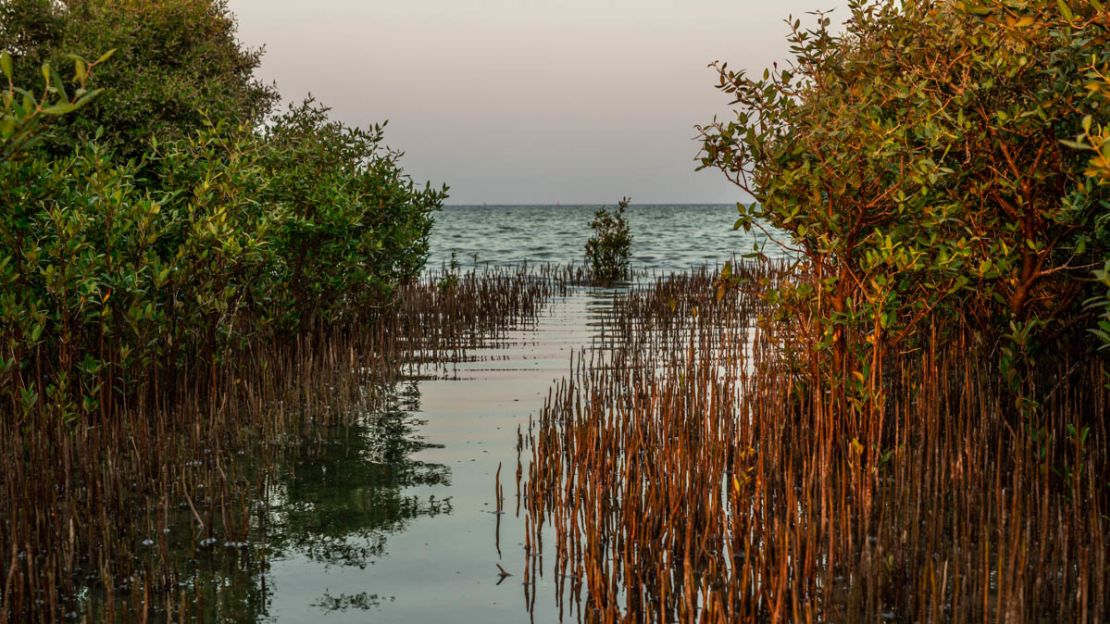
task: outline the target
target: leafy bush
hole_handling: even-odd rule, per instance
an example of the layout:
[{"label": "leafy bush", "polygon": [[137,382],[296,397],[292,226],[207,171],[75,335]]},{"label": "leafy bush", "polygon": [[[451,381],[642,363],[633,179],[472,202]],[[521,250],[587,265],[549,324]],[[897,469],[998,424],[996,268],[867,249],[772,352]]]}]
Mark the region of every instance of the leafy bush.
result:
[{"label": "leafy bush", "polygon": [[739,208],[738,228],[769,224],[790,234],[791,244],[806,261],[807,279],[779,293],[788,312],[828,359],[835,376],[874,389],[883,355],[899,344],[904,349],[927,329],[964,326],[977,329],[987,345],[1000,344],[1005,367],[1036,352],[1036,346],[1079,336],[1091,321],[1082,304],[1094,287],[1088,276],[1110,254],[1110,232],[1106,218],[1110,188],[1086,174],[1089,157],[1064,145],[1082,132],[1087,115],[1105,120],[1110,104],[1088,88],[1091,70],[1110,64],[1110,14],[1095,0],[969,3],[955,0],[851,1],[843,34],[835,34],[823,13],[812,30],[792,23],[793,62],[754,78],[719,64],[720,88],[733,97],[737,118],[703,127],[702,166],[719,168],[757,201]]},{"label": "leafy bush", "polygon": [[1088,305],[1098,313],[1096,327],[1092,329],[1092,333],[1101,341],[1100,350],[1110,349],[1110,260],[1102,268],[1094,272],[1095,277],[1099,284],[1104,290],[1100,295],[1093,297],[1088,301]]},{"label": "leafy bush", "polygon": [[625,215],[630,202],[629,198],[622,198],[614,212],[610,212],[604,207],[597,210],[590,224],[594,234],[587,242],[585,248],[586,260],[595,279],[608,281],[628,278],[629,271],[629,259],[632,239]]},{"label": "leafy bush", "polygon": [[7,0],[0,4],[0,49],[9,49],[21,67],[17,81],[30,85],[39,66],[47,62],[58,68],[69,64],[69,53],[95,59],[103,50],[116,49],[115,62],[104,66],[89,83],[90,88],[112,87],[81,115],[59,121],[59,131],[48,141],[54,154],[62,155],[103,130],[100,141],[111,146],[121,159],[141,157],[151,136],[162,142],[185,139],[209,122],[257,124],[269,113],[278,96],[273,86],[260,83],[251,76],[260,63],[261,51],[243,48],[235,37],[235,21],[224,0],[83,0],[79,2],[57,2],[53,0]]},{"label": "leafy bush", "polygon": [[[1086,174],[1105,186],[1110,186],[1110,127],[1106,126],[1106,117],[1102,118],[1102,122],[1096,124],[1092,116],[1088,116],[1083,122],[1083,133],[1072,146],[1092,153]],[[1110,349],[1110,259],[1107,259],[1102,268],[1094,273],[1096,281],[1104,288],[1104,292],[1098,293],[1087,302],[1088,307],[1097,314],[1097,326],[1091,330],[1100,341],[1102,350]],[[1091,92],[1099,94],[1106,100],[1110,100],[1110,69],[1105,61],[1099,64],[1096,56],[1088,72],[1089,81],[1085,87]],[[1097,217],[1096,228],[1102,230],[1110,229],[1110,205],[1103,203],[1103,213]]]},{"label": "leafy bush", "polygon": [[1,96],[2,113],[0,117],[0,154],[5,158],[13,157],[18,150],[30,147],[29,143],[39,138],[38,131],[43,117],[59,117],[83,107],[101,93],[101,90],[89,90],[86,86],[96,66],[109,58],[114,51],[105,52],[96,62],[91,63],[80,57],[71,56],[75,69],[74,81],[76,88],[71,95],[57,73],[53,72],[49,64],[42,65],[41,72],[43,84],[40,95],[30,90],[16,86],[14,62],[9,51],[0,49],[0,76],[6,83]]},{"label": "leafy bush", "polygon": [[[225,121],[208,122],[184,138],[153,142],[140,158],[124,157],[100,131],[61,157],[33,145],[45,128],[37,122],[44,116],[72,112],[97,94],[83,87],[94,65],[77,61],[78,88],[71,96],[49,70],[43,72],[52,87],[39,100],[10,83],[5,93],[0,146],[7,157],[0,164],[0,400],[17,419],[49,412],[67,420],[94,414],[110,417],[134,399],[173,387],[172,380],[184,370],[194,376],[213,370],[233,354],[258,342],[365,318],[386,301],[393,285],[413,277],[424,264],[433,212],[441,206],[446,189],[417,188],[398,165],[399,154],[382,146],[382,127],[361,131],[327,120],[326,109],[308,102],[278,117],[264,130]],[[9,77],[10,57],[4,54],[1,64]]]},{"label": "leafy bush", "polygon": [[284,207],[288,211],[275,244],[285,273],[281,279],[289,288],[297,323],[308,324],[318,321],[335,321],[387,293],[394,284],[415,278],[424,266],[433,214],[446,198],[446,189],[417,188],[398,165],[399,153],[382,146],[384,126],[378,125],[366,130],[349,128],[327,119],[327,109],[309,100],[276,117],[264,133],[265,147],[263,161],[269,182],[261,195],[262,201]]}]

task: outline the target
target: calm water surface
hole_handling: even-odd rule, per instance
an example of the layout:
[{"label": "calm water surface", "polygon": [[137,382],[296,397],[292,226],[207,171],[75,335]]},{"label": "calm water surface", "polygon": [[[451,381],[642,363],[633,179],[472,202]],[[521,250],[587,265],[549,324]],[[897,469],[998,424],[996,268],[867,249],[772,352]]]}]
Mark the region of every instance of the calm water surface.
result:
[{"label": "calm water surface", "polygon": [[[516,330],[499,346],[477,351],[472,360],[456,364],[444,378],[414,380],[399,388],[392,410],[360,416],[352,426],[329,429],[280,467],[263,504],[268,521],[257,541],[268,544],[268,570],[254,575],[214,574],[209,581],[221,586],[213,614],[225,621],[292,622],[558,622],[551,576],[536,582],[535,614],[527,612],[522,582],[524,520],[516,516],[517,428],[527,436],[529,417],[541,407],[550,386],[568,371],[571,351],[590,345],[599,316],[609,307],[617,291],[585,288],[554,300],[535,328]],[[431,241],[431,266],[451,261],[452,252],[459,265],[580,262],[594,206],[449,207],[440,214]],[[679,271],[705,263],[718,263],[735,252],[750,251],[752,239],[729,229],[736,213],[733,206],[633,206],[628,214],[633,234],[634,268],[651,272]],[[495,515],[494,475],[501,464],[506,514]],[[499,583],[498,564],[512,574]]]},{"label": "calm water surface", "polygon": [[[333,433],[321,458],[316,451],[306,454],[306,463],[287,468],[296,475],[285,488],[294,492],[276,495],[275,516],[288,519],[271,527],[280,556],[273,558],[267,577],[269,595],[263,620],[309,622],[327,613],[326,622],[528,622],[522,584],[524,519],[514,516],[517,428],[527,435],[528,415],[541,405],[553,380],[563,377],[571,351],[590,340],[591,317],[609,303],[609,295],[601,290],[557,300],[535,329],[516,331],[498,348],[479,351],[473,360],[456,364],[446,378],[415,381],[403,388],[396,411],[368,416],[363,424]],[[500,555],[498,551],[495,476],[500,463],[506,513],[500,517]],[[554,605],[553,588],[539,582],[537,604]],[[536,622],[558,621],[555,609],[537,609]],[[498,564],[513,575],[500,583]]]}]

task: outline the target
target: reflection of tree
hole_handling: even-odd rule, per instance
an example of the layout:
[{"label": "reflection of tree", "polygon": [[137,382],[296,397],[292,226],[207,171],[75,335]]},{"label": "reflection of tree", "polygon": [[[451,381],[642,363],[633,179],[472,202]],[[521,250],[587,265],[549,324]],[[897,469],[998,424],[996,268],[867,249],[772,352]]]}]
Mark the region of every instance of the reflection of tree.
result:
[{"label": "reflection of tree", "polygon": [[[255,511],[248,541],[225,541],[222,513],[215,513],[209,530],[196,532],[190,507],[167,511],[172,531],[165,534],[169,554],[178,566],[182,602],[166,608],[155,602],[152,614],[174,621],[183,612],[201,622],[269,622],[271,591],[265,560],[299,554],[326,565],[365,566],[384,554],[388,535],[402,531],[416,517],[452,513],[451,497],[412,493],[413,488],[450,484],[451,472],[445,465],[413,460],[412,454],[437,446],[423,441],[418,433],[423,422],[412,415],[420,409],[420,393],[414,384],[397,393],[383,410],[352,415],[346,424],[316,427],[283,454],[277,464],[245,462],[225,469],[248,480],[263,476],[270,484],[261,502],[241,501]],[[81,615],[93,621],[135,621],[151,606],[142,604],[143,593],[119,593],[114,607],[97,585],[92,584],[81,600]],[[369,610],[393,598],[370,593],[332,595],[326,592],[312,604],[326,611]],[[139,563],[162,555],[152,541],[136,555]],[[202,514],[215,501],[193,496]],[[149,537],[149,530],[134,538],[138,542]]]},{"label": "reflection of tree", "polygon": [[355,594],[344,594],[334,595],[326,592],[311,605],[327,611],[345,611],[349,609],[368,610],[378,607],[387,600],[392,602],[393,598],[387,599],[377,594],[370,594],[366,592],[362,592]]},{"label": "reflection of tree", "polygon": [[[210,531],[196,532],[193,513],[187,508],[172,510],[169,555],[178,561],[179,587],[190,588],[188,601],[165,610],[159,603],[154,606],[156,618],[176,621],[179,609],[200,621],[268,622],[271,592],[266,560],[299,554],[322,564],[365,567],[384,554],[388,535],[403,531],[413,518],[451,513],[451,499],[413,493],[412,488],[451,484],[447,466],[413,460],[413,453],[436,446],[423,441],[417,433],[423,422],[412,415],[419,410],[419,391],[413,384],[402,391],[381,411],[358,414],[341,426],[317,427],[281,454],[276,466],[246,458],[234,473],[269,475],[265,499],[251,505],[256,515],[247,542],[224,541],[220,514],[215,515]],[[94,586],[83,599],[82,612],[93,621],[113,621],[109,614],[117,613],[116,621],[137,621],[145,606],[120,593],[116,609],[108,607],[104,593]],[[369,610],[393,599],[372,593],[324,594],[312,604],[327,611]],[[140,551],[140,557],[159,557],[159,550],[151,544]]]},{"label": "reflection of tree", "polygon": [[390,407],[382,411],[358,416],[350,424],[328,428],[293,452],[278,473],[275,487],[271,492],[272,512],[268,529],[269,543],[275,555],[296,552],[326,564],[364,567],[374,558],[383,555],[387,536],[403,530],[411,519],[421,516],[432,516],[451,511],[450,500],[428,495],[404,494],[405,489],[421,486],[449,485],[450,471],[446,466],[413,460],[411,454],[434,446],[423,441],[415,432],[422,423],[409,413],[419,408],[416,386],[409,386]]}]

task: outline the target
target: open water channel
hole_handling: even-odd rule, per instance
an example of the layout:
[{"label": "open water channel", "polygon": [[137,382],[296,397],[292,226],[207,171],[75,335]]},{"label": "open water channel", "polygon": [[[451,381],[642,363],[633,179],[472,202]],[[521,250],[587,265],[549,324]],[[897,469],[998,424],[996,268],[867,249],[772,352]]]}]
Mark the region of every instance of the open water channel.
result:
[{"label": "open water channel", "polygon": [[[399,386],[389,409],[359,417],[349,426],[334,427],[288,456],[267,489],[265,535],[254,536],[267,547],[267,565],[254,574],[213,576],[220,604],[208,611],[221,620],[255,622],[552,622],[560,619],[550,579],[538,579],[530,611],[522,582],[525,522],[517,513],[517,461],[527,462],[529,451],[517,452],[521,436],[527,440],[530,417],[540,409],[551,386],[568,373],[572,352],[589,347],[596,339],[601,318],[621,289],[579,288],[552,299],[534,327],[510,331],[494,346],[478,349],[434,375],[417,375]],[[582,206],[447,207],[439,216],[431,241],[430,268],[455,263],[465,270],[475,266],[580,262],[594,207]],[[721,262],[732,254],[751,250],[753,237],[730,229],[736,211],[730,205],[708,206],[632,206],[628,215],[633,231],[633,270],[658,274]],[[504,513],[496,514],[495,477],[499,468],[504,491]]]}]

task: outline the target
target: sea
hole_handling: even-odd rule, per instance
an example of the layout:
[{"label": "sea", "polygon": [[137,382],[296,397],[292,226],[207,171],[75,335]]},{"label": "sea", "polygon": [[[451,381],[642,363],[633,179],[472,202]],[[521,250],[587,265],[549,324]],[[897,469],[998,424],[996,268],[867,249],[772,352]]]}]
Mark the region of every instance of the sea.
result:
[{"label": "sea", "polygon": [[[590,223],[599,205],[450,205],[437,214],[430,241],[429,268],[437,268],[453,259],[462,267],[489,265],[583,263],[585,243],[591,235]],[[632,204],[625,213],[632,235],[631,264],[633,270],[659,274],[686,270],[699,265],[718,265],[737,255],[751,253],[757,244],[771,258],[783,253],[757,231],[732,230],[738,213],[735,204]]]}]

